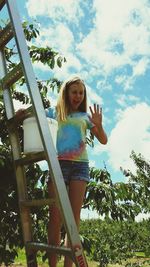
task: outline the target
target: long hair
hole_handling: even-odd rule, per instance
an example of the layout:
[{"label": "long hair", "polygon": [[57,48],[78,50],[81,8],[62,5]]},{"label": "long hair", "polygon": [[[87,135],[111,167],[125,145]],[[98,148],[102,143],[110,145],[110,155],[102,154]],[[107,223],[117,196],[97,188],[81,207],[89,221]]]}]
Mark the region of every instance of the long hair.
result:
[{"label": "long hair", "polygon": [[79,111],[82,112],[86,112],[87,110],[87,99],[86,88],[84,82],[78,77],[75,76],[65,81],[62,85],[60,89],[59,97],[58,99],[56,108],[57,112],[58,121],[65,121],[67,117],[71,111],[71,109],[69,101],[68,92],[71,85],[75,83],[80,84],[82,84],[84,87],[84,98],[82,102],[79,107]]}]

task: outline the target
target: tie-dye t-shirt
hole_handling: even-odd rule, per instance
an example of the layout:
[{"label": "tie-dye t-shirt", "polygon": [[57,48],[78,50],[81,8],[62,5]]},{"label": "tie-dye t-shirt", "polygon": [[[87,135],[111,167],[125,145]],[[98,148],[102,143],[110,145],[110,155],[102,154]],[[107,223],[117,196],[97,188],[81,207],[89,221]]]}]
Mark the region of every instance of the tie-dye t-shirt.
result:
[{"label": "tie-dye t-shirt", "polygon": [[[64,121],[58,122],[57,142],[56,146],[59,160],[64,160],[81,161],[86,162],[88,161],[88,157],[86,147],[86,130],[89,129],[89,130],[94,126],[91,122],[87,113],[83,112],[77,112],[73,113],[68,116],[66,121]],[[57,114],[55,109],[49,108],[50,109],[46,109],[46,116],[55,119],[57,119]]]}]

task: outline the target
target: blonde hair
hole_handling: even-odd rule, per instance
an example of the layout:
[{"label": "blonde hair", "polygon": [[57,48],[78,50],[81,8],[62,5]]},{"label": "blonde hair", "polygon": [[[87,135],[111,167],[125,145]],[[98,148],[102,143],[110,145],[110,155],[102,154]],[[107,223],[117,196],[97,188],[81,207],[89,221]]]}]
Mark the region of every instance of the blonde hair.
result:
[{"label": "blonde hair", "polygon": [[83,81],[79,77],[75,76],[65,81],[62,85],[60,89],[59,97],[58,100],[56,108],[57,112],[58,121],[65,121],[70,112],[69,100],[68,95],[69,88],[72,84],[77,83],[77,84],[80,83],[84,86],[84,98],[80,106],[79,107],[79,111],[84,112],[88,111],[87,110],[87,99],[86,88]]}]

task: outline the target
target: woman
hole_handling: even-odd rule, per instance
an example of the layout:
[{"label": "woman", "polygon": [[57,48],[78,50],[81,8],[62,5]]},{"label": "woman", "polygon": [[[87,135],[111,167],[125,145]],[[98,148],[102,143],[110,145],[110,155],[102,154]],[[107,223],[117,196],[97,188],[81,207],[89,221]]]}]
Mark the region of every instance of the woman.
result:
[{"label": "woman", "polygon": [[[83,202],[87,184],[89,181],[89,165],[86,147],[86,132],[88,128],[101,144],[107,144],[107,136],[102,125],[102,110],[98,105],[94,104],[93,108],[90,106],[91,117],[87,114],[87,97],[86,88],[83,81],[78,77],[73,77],[63,83],[61,87],[56,109],[50,108],[46,110],[46,116],[57,119],[58,123],[57,144],[57,148],[58,158],[65,182],[68,189],[68,193],[70,201],[77,227],[79,228],[80,218],[80,213]],[[49,230],[48,231],[49,244],[54,245],[60,245],[60,232],[62,224],[60,212],[57,206],[54,203],[50,208]],[[49,263],[51,267],[56,267],[57,263],[57,258],[56,254],[49,254]],[[51,178],[48,183],[48,189],[50,198],[55,198],[55,194]],[[65,257],[64,263],[64,267],[71,267],[73,263],[69,257]],[[66,246],[69,246],[69,242],[66,238]]]}]

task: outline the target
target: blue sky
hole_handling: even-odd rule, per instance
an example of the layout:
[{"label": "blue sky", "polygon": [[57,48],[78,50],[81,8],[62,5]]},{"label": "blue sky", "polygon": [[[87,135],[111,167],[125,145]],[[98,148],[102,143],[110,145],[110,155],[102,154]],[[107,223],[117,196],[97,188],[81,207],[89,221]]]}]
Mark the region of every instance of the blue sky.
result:
[{"label": "blue sky", "polygon": [[[18,7],[22,20],[36,21],[40,28],[40,34],[35,44],[41,46],[49,46],[60,52],[60,54],[66,57],[67,61],[62,68],[56,67],[52,72],[48,67],[38,63],[34,64],[34,70],[38,79],[46,79],[54,76],[59,79],[63,80],[72,74],[78,74],[85,82],[88,92],[88,104],[97,103],[103,107],[103,119],[104,127],[108,135],[108,144],[104,146],[95,141],[95,147],[89,150],[90,165],[99,168],[103,168],[105,164],[112,177],[114,182],[126,180],[120,172],[120,165],[124,168],[134,170],[134,166],[130,156],[132,150],[143,155],[149,160],[150,156],[150,48],[150,0],[104,0],[88,0],[84,1],[80,0],[37,0],[17,0]],[[52,104],[55,104],[57,95],[55,94],[50,97]]]}]

